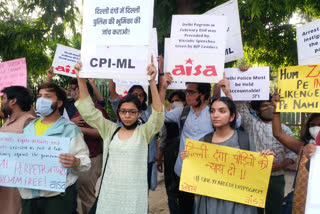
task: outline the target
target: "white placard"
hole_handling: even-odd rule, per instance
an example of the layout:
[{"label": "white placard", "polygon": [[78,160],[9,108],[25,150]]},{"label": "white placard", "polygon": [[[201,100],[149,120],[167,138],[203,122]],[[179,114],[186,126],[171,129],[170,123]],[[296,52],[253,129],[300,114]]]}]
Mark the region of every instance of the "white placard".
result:
[{"label": "white placard", "polygon": [[168,71],[172,74],[174,81],[197,82],[205,82],[214,83],[222,79],[222,75],[224,67],[225,55],[226,22],[226,18],[222,16],[192,15],[174,15],[172,21],[170,47],[170,55],[168,61]]},{"label": "white placard", "polygon": [[[154,64],[158,72],[159,68],[157,59],[158,55],[158,45],[157,30],[158,29],[154,28],[152,30],[151,42],[152,48],[152,54],[154,62]],[[157,76],[158,78],[158,75]]]},{"label": "white placard", "polygon": [[[164,73],[168,72],[168,60],[170,52],[169,50],[170,46],[170,38],[165,38],[164,51]],[[168,87],[168,89],[186,89],[186,87],[185,82],[179,81],[172,81],[172,82]]]},{"label": "white placard", "polygon": [[[315,153],[311,159],[309,174],[308,186],[307,197],[306,203],[305,214],[319,214],[320,210],[319,194],[320,190],[319,180],[320,174],[319,166],[320,160],[320,150],[318,146],[317,145],[317,149]],[[305,166],[300,166],[303,167]]]},{"label": "white placard", "polygon": [[297,28],[297,39],[298,57],[299,65],[301,65],[320,64],[320,19],[319,19],[309,23]]},{"label": "white placard", "polygon": [[269,100],[269,67],[256,67],[250,68],[246,71],[242,72],[237,68],[226,68],[225,71],[226,78],[230,81],[230,90],[232,97],[234,101],[238,101],[261,100]]},{"label": "white placard", "polygon": [[54,67],[53,71],[54,73],[72,77],[76,77],[74,70],[74,67],[76,64],[80,59],[80,50],[79,50],[69,47],[59,44],[58,43],[56,50],[54,58],[52,65]]},{"label": "white placard", "polygon": [[227,17],[227,34],[226,41],[225,58],[225,62],[229,62],[234,61],[240,59],[244,57],[243,52],[243,46],[242,42],[241,29],[239,15],[238,4],[237,0],[231,0],[210,10],[203,14],[206,15],[222,15]]},{"label": "white placard", "polygon": [[110,0],[106,1],[94,0],[85,0],[84,5],[82,43],[82,49],[86,49],[87,47],[92,45],[103,46],[110,46],[127,45],[140,46],[149,45],[152,25],[153,9],[154,0],[132,0],[128,1],[120,0]]},{"label": "white placard", "polygon": [[83,68],[81,73],[80,71],[80,77],[87,78],[103,78],[112,79],[143,80],[148,80],[146,69],[151,59],[150,56],[150,48],[147,46],[113,46],[111,47],[94,47],[82,52],[81,58],[83,63]]}]

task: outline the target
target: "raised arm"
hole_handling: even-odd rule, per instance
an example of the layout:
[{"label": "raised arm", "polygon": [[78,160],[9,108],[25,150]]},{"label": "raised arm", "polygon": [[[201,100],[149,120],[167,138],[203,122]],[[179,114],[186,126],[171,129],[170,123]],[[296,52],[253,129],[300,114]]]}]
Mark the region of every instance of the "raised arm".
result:
[{"label": "raised arm", "polygon": [[117,94],[116,89],[116,85],[112,79],[109,79],[109,87],[110,99],[112,100],[116,100],[119,95]]},{"label": "raised arm", "polygon": [[84,78],[79,78],[79,73],[82,67],[82,62],[80,61],[79,60],[75,66],[75,71],[77,78],[78,83],[80,92],[80,100],[84,100],[85,99],[89,96],[90,96],[87,88],[86,81]]},{"label": "raised arm", "polygon": [[49,83],[52,82],[53,77],[54,75],[53,70],[53,66],[52,66],[47,70],[46,71],[46,79],[45,83]]},{"label": "raised arm", "polygon": [[[225,73],[223,73],[223,79],[219,81],[218,86],[218,88],[221,88],[222,90],[228,98],[232,99],[232,96],[230,90],[230,83],[226,78]],[[215,89],[216,91],[216,88]],[[217,95],[217,92],[216,93]]]},{"label": "raised arm", "polygon": [[92,87],[97,100],[98,101],[103,102],[104,100],[103,96],[100,91],[95,84],[95,80],[94,78],[90,78],[89,81],[89,82]]},{"label": "raised arm", "polygon": [[276,112],[276,108],[277,102],[281,101],[280,100],[280,96],[278,92],[278,89],[276,89],[274,94],[272,98],[272,100],[274,107],[274,111],[272,123],[272,129],[274,137],[282,144],[286,147],[293,151],[293,152],[298,153],[301,147],[302,145],[303,147],[303,142],[293,137],[286,134],[282,131],[281,125],[280,112]]},{"label": "raised arm", "polygon": [[156,67],[154,66],[153,61],[153,57],[152,59],[152,63],[148,66],[147,71],[148,71],[148,75],[150,75],[150,81],[149,79],[150,88],[152,96],[152,106],[154,110],[158,112],[162,112],[163,110],[162,105],[158,91],[155,80],[157,73]]}]

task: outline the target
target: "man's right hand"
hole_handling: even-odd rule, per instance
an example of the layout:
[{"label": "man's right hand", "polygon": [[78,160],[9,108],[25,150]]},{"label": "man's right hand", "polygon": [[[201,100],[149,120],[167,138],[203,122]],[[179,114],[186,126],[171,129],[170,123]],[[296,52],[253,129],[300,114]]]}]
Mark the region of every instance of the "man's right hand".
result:
[{"label": "man's right hand", "polygon": [[46,83],[50,83],[52,80],[54,75],[53,70],[53,66],[52,66],[47,70],[46,71]]}]

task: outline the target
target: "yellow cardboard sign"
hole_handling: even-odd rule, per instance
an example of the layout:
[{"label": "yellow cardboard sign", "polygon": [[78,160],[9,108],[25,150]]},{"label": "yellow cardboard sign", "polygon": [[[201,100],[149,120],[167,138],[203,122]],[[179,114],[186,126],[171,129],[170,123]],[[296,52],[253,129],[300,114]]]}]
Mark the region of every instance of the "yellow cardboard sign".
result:
[{"label": "yellow cardboard sign", "polygon": [[264,208],[273,160],[273,156],[269,155],[260,156],[260,154],[256,152],[252,152],[203,142],[187,139],[185,148],[188,153],[188,157],[184,159],[183,164],[179,190],[197,194],[254,206]]},{"label": "yellow cardboard sign", "polygon": [[316,112],[320,112],[320,105],[319,101],[320,93],[320,65],[307,65],[303,66],[293,66],[289,67],[279,68],[278,73],[278,86],[281,99],[277,106],[277,112],[308,112],[312,113]]}]

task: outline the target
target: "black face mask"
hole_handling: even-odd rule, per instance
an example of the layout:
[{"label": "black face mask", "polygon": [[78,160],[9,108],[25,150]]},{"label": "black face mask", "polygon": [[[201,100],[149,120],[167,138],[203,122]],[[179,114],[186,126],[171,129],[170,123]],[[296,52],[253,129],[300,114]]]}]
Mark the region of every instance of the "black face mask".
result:
[{"label": "black face mask", "polygon": [[199,94],[196,100],[198,103],[195,107],[200,107],[202,103],[200,96]]},{"label": "black face mask", "polygon": [[132,125],[128,126],[126,126],[121,120],[120,122],[122,123],[123,127],[124,127],[128,130],[132,130],[136,128],[139,124],[139,120],[138,122],[139,119],[135,121]]}]

